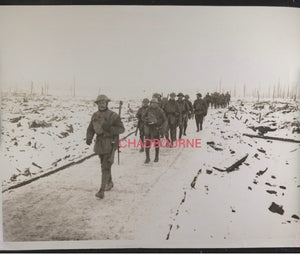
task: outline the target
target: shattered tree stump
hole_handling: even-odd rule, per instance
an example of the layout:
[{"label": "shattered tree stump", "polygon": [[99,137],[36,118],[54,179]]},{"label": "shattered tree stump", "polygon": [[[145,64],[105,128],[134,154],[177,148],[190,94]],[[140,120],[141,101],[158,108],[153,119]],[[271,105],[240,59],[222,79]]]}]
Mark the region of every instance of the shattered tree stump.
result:
[{"label": "shattered tree stump", "polygon": [[[218,167],[212,167],[215,169],[221,172],[226,172],[228,173],[236,170],[236,168],[237,168],[247,159],[248,155],[249,154],[245,154],[242,158],[237,160],[232,163],[232,158],[225,160],[222,164],[226,165],[222,168]],[[231,166],[225,166],[229,164]]]}]

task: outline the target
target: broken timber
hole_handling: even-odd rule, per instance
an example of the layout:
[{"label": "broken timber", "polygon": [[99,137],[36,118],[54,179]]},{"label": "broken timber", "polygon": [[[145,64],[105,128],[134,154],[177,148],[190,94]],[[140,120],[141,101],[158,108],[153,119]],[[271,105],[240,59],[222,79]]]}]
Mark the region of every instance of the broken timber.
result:
[{"label": "broken timber", "polygon": [[230,166],[224,169],[219,168],[215,167],[212,167],[215,169],[222,172],[226,172],[228,173],[233,171],[238,167],[247,159],[248,155],[247,153],[246,155],[242,157],[242,158],[235,162]]},{"label": "broken timber", "polygon": [[[86,156],[76,161],[71,162],[47,172],[44,173],[40,175],[21,182],[14,185],[8,187],[4,189],[2,189],[2,193],[6,192],[6,191],[20,187],[26,185],[39,179],[53,174],[57,172],[70,167],[71,166],[82,163],[84,161],[96,155],[97,154],[93,153],[91,154]],[[122,139],[125,139],[134,133],[136,132],[134,131],[132,132],[131,132]]]},{"label": "broken timber", "polygon": [[268,136],[263,136],[248,134],[245,133],[242,135],[247,136],[253,138],[257,138],[268,139],[281,141],[290,142],[296,143],[300,143],[300,140],[289,139],[285,138],[274,137]]}]

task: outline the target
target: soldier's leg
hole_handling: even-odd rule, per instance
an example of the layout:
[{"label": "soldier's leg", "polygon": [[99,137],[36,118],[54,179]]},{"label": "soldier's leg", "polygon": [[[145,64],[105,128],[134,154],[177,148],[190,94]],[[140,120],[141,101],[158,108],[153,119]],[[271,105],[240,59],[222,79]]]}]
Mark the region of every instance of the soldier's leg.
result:
[{"label": "soldier's leg", "polygon": [[[144,127],[140,128],[139,133],[140,131],[140,138],[142,141],[143,144],[144,142],[144,128],[142,128]],[[140,152],[144,152],[144,147],[142,146],[141,145]]]},{"label": "soldier's leg", "polygon": [[[158,162],[159,158],[159,141],[157,145],[156,143],[155,152],[155,157],[154,162]],[[155,135],[154,138],[155,139],[161,140],[159,138],[159,134],[157,135]]]},{"label": "soldier's leg", "polygon": [[110,154],[103,154],[105,155],[100,155],[101,163],[101,168],[102,174],[101,181],[101,185],[100,189],[98,193],[96,193],[96,197],[103,199],[104,197],[104,193],[110,177],[111,162],[109,161],[110,157]]},{"label": "soldier's leg", "polygon": [[109,191],[113,188],[113,184],[111,172],[111,166],[109,169],[109,176],[107,184],[105,188],[105,191]]},{"label": "soldier's leg", "polygon": [[203,118],[205,117],[202,115],[201,114],[199,118],[200,130],[202,130]]},{"label": "soldier's leg", "polygon": [[183,128],[183,124],[181,123],[179,126],[179,139],[181,139],[182,135]]},{"label": "soldier's leg", "polygon": [[199,115],[195,115],[195,120],[196,124],[197,132],[199,132]]},{"label": "soldier's leg", "polygon": [[184,121],[184,125],[183,134],[184,135],[186,136],[186,131],[188,123],[188,119],[187,117]]},{"label": "soldier's leg", "polygon": [[149,163],[150,161],[150,144],[151,144],[149,140],[151,137],[149,136],[145,136],[145,139],[149,139],[147,140],[146,140],[145,144],[145,148],[146,158],[145,163]]}]

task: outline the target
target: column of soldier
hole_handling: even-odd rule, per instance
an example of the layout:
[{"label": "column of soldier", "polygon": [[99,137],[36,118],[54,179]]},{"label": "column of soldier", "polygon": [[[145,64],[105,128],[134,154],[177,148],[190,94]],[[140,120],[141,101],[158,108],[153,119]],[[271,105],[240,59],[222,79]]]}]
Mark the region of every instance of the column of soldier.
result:
[{"label": "column of soldier", "polygon": [[[145,163],[150,163],[150,149],[149,140],[159,139],[164,136],[169,142],[172,148],[173,144],[177,137],[177,128],[179,128],[179,139],[186,135],[187,124],[189,119],[194,118],[196,122],[197,132],[202,131],[203,120],[207,113],[207,111],[210,103],[213,108],[225,107],[229,104],[230,96],[228,92],[225,94],[214,93],[211,95],[207,94],[203,99],[200,93],[196,94],[197,98],[193,104],[189,100],[189,95],[177,94],[178,99],[176,101],[176,93],[169,94],[169,99],[157,93],[153,94],[151,101],[146,98],[142,101],[142,106],[138,111],[136,116],[138,119],[138,127],[140,134],[140,139],[144,142],[146,139],[145,146],[140,148],[142,153],[145,149],[146,158]],[[106,95],[99,95],[95,101],[98,107],[98,111],[93,114],[89,125],[87,129],[86,140],[87,145],[91,144],[95,135],[96,137],[94,151],[100,158],[102,174],[100,188],[96,195],[99,199],[104,199],[104,192],[113,189],[113,184],[111,170],[114,159],[115,152],[118,148],[119,135],[124,133],[125,129],[123,124],[119,115],[108,108],[108,104],[110,100]],[[155,147],[155,157],[154,162],[158,162],[159,158],[159,147]]]},{"label": "column of soldier", "polygon": [[[142,101],[142,105],[139,109],[136,115],[138,122],[137,128],[139,129],[140,137],[142,141],[146,140],[145,147],[147,148],[141,147],[140,152],[144,152],[145,149],[146,158],[145,162],[146,164],[150,162],[150,148],[149,140],[158,140],[162,137],[165,137],[169,142],[171,147],[173,147],[173,142],[177,140],[177,127],[179,130],[178,138],[181,139],[183,135],[186,136],[186,131],[188,124],[188,120],[195,117],[197,132],[203,129],[203,120],[207,113],[210,103],[213,108],[226,107],[229,103],[230,99],[230,95],[228,92],[225,94],[220,94],[216,92],[211,95],[208,92],[203,99],[201,93],[196,94],[197,99],[192,103],[189,99],[189,95],[185,95],[181,92],[177,94],[178,99],[176,101],[176,94],[172,92],[168,97],[164,97],[158,93],[153,94],[151,101],[146,98]],[[159,147],[155,147],[155,157],[154,162],[159,162]]]}]

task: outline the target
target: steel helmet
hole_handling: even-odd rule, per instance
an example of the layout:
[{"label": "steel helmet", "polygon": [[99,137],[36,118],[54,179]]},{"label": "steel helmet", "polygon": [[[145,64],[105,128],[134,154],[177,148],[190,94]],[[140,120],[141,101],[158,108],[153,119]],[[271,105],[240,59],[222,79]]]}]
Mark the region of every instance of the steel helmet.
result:
[{"label": "steel helmet", "polygon": [[158,104],[159,103],[157,98],[152,98],[151,101],[151,103],[157,103]]},{"label": "steel helmet", "polygon": [[108,102],[111,101],[106,95],[102,94],[100,95],[98,95],[95,101],[95,103],[99,102],[100,101],[104,101]]}]

